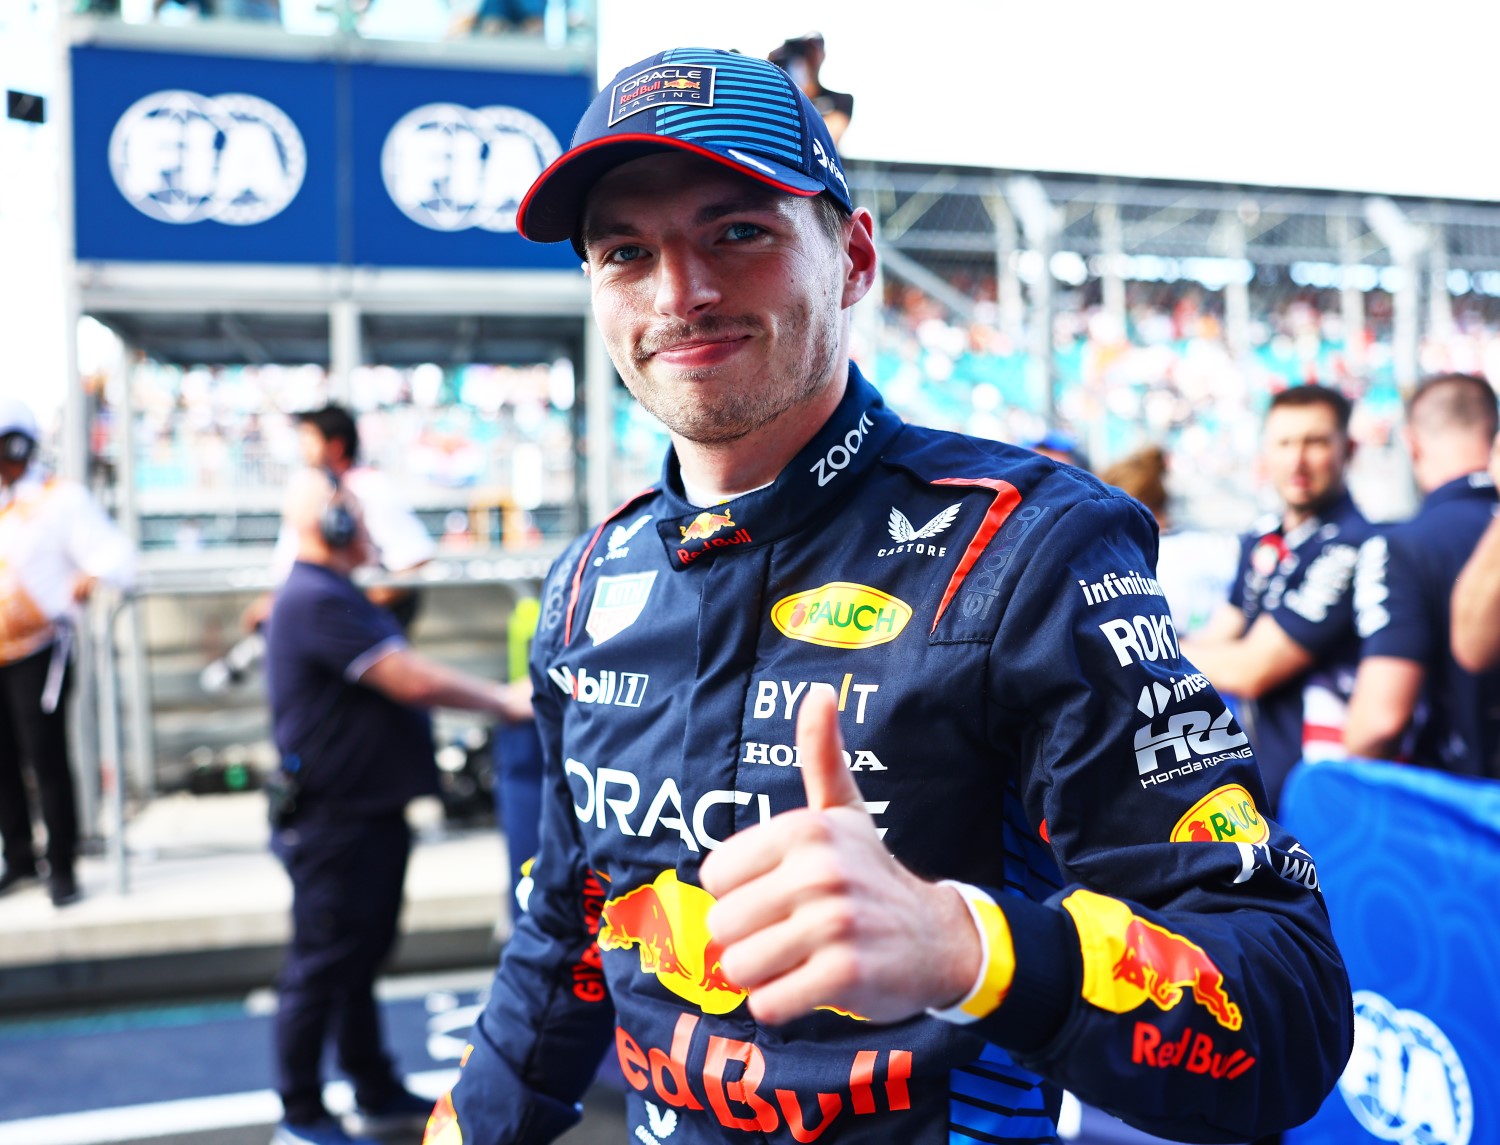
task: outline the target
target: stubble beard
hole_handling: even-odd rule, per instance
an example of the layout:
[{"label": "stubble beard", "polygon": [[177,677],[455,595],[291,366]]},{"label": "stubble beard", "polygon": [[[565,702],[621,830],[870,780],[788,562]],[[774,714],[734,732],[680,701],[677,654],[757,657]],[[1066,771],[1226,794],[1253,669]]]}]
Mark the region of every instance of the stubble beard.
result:
[{"label": "stubble beard", "polygon": [[805,344],[808,352],[780,369],[790,369],[791,376],[753,379],[738,389],[713,389],[719,370],[715,368],[679,372],[676,376],[692,386],[686,395],[673,394],[643,371],[654,347],[699,336],[742,333],[755,337],[761,333],[762,325],[752,320],[711,317],[700,322],[656,329],[644,338],[630,358],[631,376],[625,380],[632,395],[676,437],[701,445],[726,445],[743,439],[815,396],[833,375],[839,346],[837,309],[831,312],[825,322],[814,324],[812,309],[805,304],[789,314],[780,339],[786,345]]}]

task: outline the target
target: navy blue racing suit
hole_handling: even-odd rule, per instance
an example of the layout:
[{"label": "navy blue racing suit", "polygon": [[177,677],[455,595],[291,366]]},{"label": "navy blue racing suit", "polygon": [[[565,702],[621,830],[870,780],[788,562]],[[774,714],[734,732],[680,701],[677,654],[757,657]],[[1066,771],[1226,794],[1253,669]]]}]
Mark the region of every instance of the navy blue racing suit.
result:
[{"label": "navy blue racing suit", "polygon": [[[632,1138],[643,1143],[1051,1141],[1062,1088],[1149,1131],[1190,1140],[1239,1142],[1310,1117],[1336,1080],[1351,1047],[1350,989],[1318,891],[1313,859],[1263,813],[1264,793],[1248,740],[1207,680],[1183,660],[1154,569],[1156,528],[1142,506],[1082,472],[1008,445],[905,425],[855,371],[836,413],[772,485],[705,509],[685,501],[674,455],[659,487],[635,497],[562,556],[549,576],[531,664],[547,768],[542,843],[529,907],[507,949],[460,1078],[428,1127],[429,1145],[547,1141],[570,1125],[602,1054],[613,1047],[626,1082]],[[795,706],[813,681],[835,687],[848,762],[887,848],[918,876],[964,882],[978,904],[999,903],[1014,938],[1015,976],[1002,1002],[980,991],[954,1020],[924,1015],[886,1026],[827,1009],[778,1027],[758,1024],[719,964],[697,871],[705,855],[734,832],[805,803],[794,739]]]}]

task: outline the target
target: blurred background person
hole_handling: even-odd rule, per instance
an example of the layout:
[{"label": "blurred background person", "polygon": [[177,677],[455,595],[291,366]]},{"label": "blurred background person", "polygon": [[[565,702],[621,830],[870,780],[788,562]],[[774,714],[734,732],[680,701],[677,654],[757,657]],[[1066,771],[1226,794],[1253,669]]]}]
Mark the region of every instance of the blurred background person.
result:
[{"label": "blurred background person", "polygon": [[1453,591],[1450,630],[1451,648],[1455,661],[1466,671],[1479,673],[1500,665],[1500,515],[1492,519],[1458,577]]},{"label": "blurred background person", "polygon": [[1023,446],[1038,454],[1069,465],[1084,469],[1089,469],[1088,459],[1082,451],[1077,439],[1073,434],[1059,429],[1050,429],[1038,437],[1030,438],[1022,442]]},{"label": "blurred background person", "polygon": [[820,71],[826,57],[826,48],[823,34],[814,31],[786,40],[766,57],[787,72],[821,115],[835,145],[839,144],[851,121],[854,100],[852,95],[827,89],[821,82]]},{"label": "blurred background person", "polygon": [[40,434],[34,414],[23,401],[0,398],[0,836],[3,840],[4,868],[0,872],[0,895],[15,889],[40,874],[23,763],[33,779],[47,836],[45,858],[51,901],[61,907],[80,898],[75,869],[79,830],[75,788],[69,757],[67,722],[74,618],[100,581],[125,590],[134,580],[135,557],[131,544],[81,485],[44,474],[35,462]]},{"label": "blurred background person", "polygon": [[1360,546],[1373,531],[1348,492],[1345,478],[1354,447],[1349,435],[1351,403],[1341,392],[1315,384],[1286,388],[1272,398],[1262,432],[1263,469],[1283,507],[1260,523],[1245,537],[1229,598],[1198,637],[1182,644],[1182,654],[1218,688],[1250,704],[1249,730],[1260,762],[1272,814],[1276,814],[1285,777],[1299,761],[1343,757],[1343,726],[1360,654],[1354,621],[1354,573]]},{"label": "blurred background person", "polygon": [[1156,577],[1165,591],[1177,637],[1186,638],[1204,627],[1224,601],[1234,578],[1239,545],[1231,535],[1177,527],[1170,511],[1171,500],[1167,485],[1169,458],[1163,447],[1153,444],[1137,450],[1099,471],[1099,478],[1136,498],[1153,514],[1160,532]]},{"label": "blurred background person", "polygon": [[1488,469],[1500,411],[1493,387],[1479,375],[1452,373],[1433,376],[1420,383],[1409,401],[1404,439],[1423,501],[1415,517],[1372,539],[1360,553],[1356,599],[1362,654],[1344,739],[1351,754],[1376,759],[1399,759],[1464,775],[1500,778],[1500,671],[1469,672],[1453,658],[1450,610],[1456,579],[1489,527],[1498,506],[1495,483]]},{"label": "blurred background person", "polygon": [[[433,538],[385,474],[360,462],[360,435],[354,415],[343,406],[331,404],[298,415],[298,444],[303,463],[311,468],[327,470],[360,504],[365,527],[372,543],[370,562],[393,574],[410,573],[431,559],[437,550]],[[374,585],[364,590],[369,600],[393,613],[404,630],[410,630],[420,607],[420,590],[410,587]],[[298,543],[294,527],[283,520],[272,557],[272,577],[277,584],[284,580],[296,558]],[[267,593],[253,601],[241,619],[246,632],[254,632],[270,611],[272,596]]]},{"label": "blurred background person", "polygon": [[[273,1145],[344,1145],[353,1133],[420,1132],[433,1103],[406,1091],[384,1046],[373,980],[394,946],[412,837],[404,812],[410,800],[439,792],[429,708],[440,706],[486,712],[506,722],[531,718],[529,684],[501,684],[457,671],[411,650],[394,615],[372,604],[349,579],[370,557],[370,540],[357,498],[324,470],[309,469],[296,476],[289,489],[284,515],[297,540],[296,560],[276,596],[268,625],[268,686],[276,747],[297,794],[275,823],[271,847],[286,868],[293,887],[292,936],[278,984],[275,1044],[277,1087],[285,1112]],[[323,1105],[321,1065],[325,1040],[333,1041],[339,1066],[353,1082],[356,1105],[348,1130]]]}]

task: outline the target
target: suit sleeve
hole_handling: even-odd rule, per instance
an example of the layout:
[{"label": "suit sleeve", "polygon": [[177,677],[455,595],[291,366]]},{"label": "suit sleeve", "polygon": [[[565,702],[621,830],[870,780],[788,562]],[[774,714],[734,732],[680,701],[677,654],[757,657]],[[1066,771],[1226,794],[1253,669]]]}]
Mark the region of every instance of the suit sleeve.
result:
[{"label": "suit sleeve", "polygon": [[1359,553],[1355,602],[1358,632],[1362,640],[1361,656],[1388,656],[1426,664],[1432,662],[1435,643],[1439,636],[1446,645],[1447,625],[1438,626],[1424,598],[1423,588],[1426,582],[1418,563],[1409,550],[1409,542],[1400,530],[1394,530],[1388,535],[1378,535],[1365,542]]},{"label": "suit sleeve", "polygon": [[1043,904],[1005,893],[995,896],[1013,936],[1015,967],[1009,992],[975,1025],[1024,1064],[1091,1103],[1153,1134],[1195,1141],[1243,1141],[1299,1123],[1313,1114],[1342,1071],[1353,1041],[1350,984],[1333,940],[1311,856],[1263,813],[1263,787],[1247,738],[1207,679],[1180,657],[1167,605],[1154,578],[1155,530],[1141,509],[1122,497],[1080,502],[1059,515],[1019,567],[994,647],[991,689],[997,751],[1019,752],[1022,795],[1030,821],[1049,842],[1066,885]]},{"label": "suit sleeve", "polygon": [[[426,1145],[531,1145],[550,1141],[580,1120],[579,1105],[612,1038],[614,1012],[604,981],[595,937],[606,890],[586,861],[560,752],[562,705],[557,691],[539,665],[556,632],[548,631],[546,611],[533,651],[534,706],[544,754],[543,805],[539,854],[531,870],[534,887],[506,948],[487,1003],[475,1025],[459,1079],[439,1105],[427,1130]],[[566,553],[548,578],[547,594],[572,566]]]}]

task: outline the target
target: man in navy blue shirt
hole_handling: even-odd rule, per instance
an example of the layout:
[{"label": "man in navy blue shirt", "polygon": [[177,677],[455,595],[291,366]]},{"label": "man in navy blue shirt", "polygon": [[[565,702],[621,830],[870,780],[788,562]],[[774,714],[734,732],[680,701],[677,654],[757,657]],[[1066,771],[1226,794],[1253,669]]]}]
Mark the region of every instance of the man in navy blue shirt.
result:
[{"label": "man in navy blue shirt", "polygon": [[1450,644],[1450,600],[1455,581],[1492,520],[1498,500],[1488,467],[1497,426],[1497,395],[1484,377],[1444,373],[1420,383],[1409,403],[1405,439],[1417,484],[1426,496],[1416,517],[1369,541],[1361,552],[1355,597],[1363,652],[1344,738],[1352,754],[1379,759],[1401,759],[1463,775],[1500,778],[1500,671],[1468,672],[1454,660]]},{"label": "man in navy blue shirt", "polygon": [[1342,725],[1360,654],[1353,609],[1353,575],[1359,548],[1372,531],[1346,489],[1346,468],[1354,450],[1348,432],[1352,403],[1338,391],[1314,384],[1286,389],[1272,399],[1264,427],[1263,456],[1267,474],[1283,504],[1282,511],[1261,521],[1243,538],[1239,565],[1229,599],[1198,640],[1184,641],[1182,651],[1219,689],[1252,703],[1251,733],[1274,814],[1287,773],[1301,760],[1342,756]]},{"label": "man in navy blue shirt", "polygon": [[412,652],[394,615],[370,603],[350,577],[373,553],[355,499],[328,474],[310,469],[293,481],[285,514],[297,537],[297,560],[275,599],[269,622],[267,670],[275,740],[285,768],[301,780],[294,814],[274,832],[272,844],[293,883],[293,934],[280,980],[276,1031],[277,1086],[286,1112],[274,1138],[275,1145],[342,1145],[353,1140],[322,1106],[321,1059],[325,1040],[332,1034],[340,1064],[355,1086],[357,1132],[423,1125],[432,1103],[406,1091],[383,1048],[373,978],[394,944],[410,843],[404,808],[414,798],[439,790],[427,707],[446,706],[487,712],[506,720],[529,716],[529,686],[509,687],[459,672]]}]

